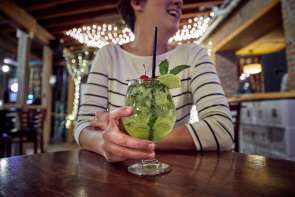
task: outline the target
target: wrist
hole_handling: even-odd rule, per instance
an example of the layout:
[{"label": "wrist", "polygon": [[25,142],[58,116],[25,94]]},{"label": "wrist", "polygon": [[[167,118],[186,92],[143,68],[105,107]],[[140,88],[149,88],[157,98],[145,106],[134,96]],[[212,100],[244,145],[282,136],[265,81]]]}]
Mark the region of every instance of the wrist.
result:
[{"label": "wrist", "polygon": [[183,124],[182,126],[174,128],[169,135],[162,140],[157,144],[157,149],[162,150],[191,150],[195,148],[194,142],[189,132],[185,126]]},{"label": "wrist", "polygon": [[81,133],[79,138],[80,146],[84,149],[103,155],[104,153],[102,146],[103,146],[103,142],[102,131],[97,130],[92,127],[86,127]]}]

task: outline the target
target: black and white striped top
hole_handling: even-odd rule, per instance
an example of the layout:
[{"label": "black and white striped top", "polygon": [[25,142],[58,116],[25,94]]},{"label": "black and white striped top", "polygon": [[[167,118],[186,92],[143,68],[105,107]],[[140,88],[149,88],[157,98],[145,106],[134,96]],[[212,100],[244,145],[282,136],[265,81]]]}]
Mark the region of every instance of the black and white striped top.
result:
[{"label": "black and white striped top", "polygon": [[[195,44],[189,44],[185,45],[181,45],[172,50],[157,56],[157,64],[166,59],[169,61],[170,69],[177,65],[184,64],[191,65],[191,68],[185,70],[178,75],[181,79],[182,84],[181,88],[171,90],[171,94],[175,103],[177,111],[177,119],[176,126],[183,124],[187,127],[195,143],[197,150],[203,151],[206,150],[227,150],[232,148],[233,142],[233,127],[229,108],[214,65],[210,59],[206,50]],[[81,98],[81,102],[75,126],[75,139],[78,142],[80,132],[86,127],[90,126],[90,121],[93,117],[96,111],[111,111],[116,108],[124,105],[128,82],[129,80],[137,78],[144,73],[143,63],[146,65],[147,74],[151,77],[152,69],[152,58],[147,56],[138,56],[123,50],[120,46],[111,44],[103,48],[98,51],[89,74],[86,87],[84,93]],[[195,103],[200,121],[193,123],[188,123],[191,109]],[[159,75],[158,68],[155,75]]]}]

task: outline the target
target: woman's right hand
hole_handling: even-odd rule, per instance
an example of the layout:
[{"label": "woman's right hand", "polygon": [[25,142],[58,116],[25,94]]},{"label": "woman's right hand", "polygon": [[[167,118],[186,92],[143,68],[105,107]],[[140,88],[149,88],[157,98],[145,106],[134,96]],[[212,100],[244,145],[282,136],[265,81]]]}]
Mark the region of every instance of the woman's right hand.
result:
[{"label": "woman's right hand", "polygon": [[106,160],[113,162],[121,161],[129,159],[154,159],[155,155],[154,148],[155,150],[155,145],[153,142],[132,137],[128,135],[122,131],[123,129],[120,125],[121,118],[132,115],[132,107],[121,107],[114,111],[110,112],[97,112],[95,118],[91,121],[91,126],[95,128],[97,132],[101,132],[101,139],[98,145],[98,152],[106,158]]}]

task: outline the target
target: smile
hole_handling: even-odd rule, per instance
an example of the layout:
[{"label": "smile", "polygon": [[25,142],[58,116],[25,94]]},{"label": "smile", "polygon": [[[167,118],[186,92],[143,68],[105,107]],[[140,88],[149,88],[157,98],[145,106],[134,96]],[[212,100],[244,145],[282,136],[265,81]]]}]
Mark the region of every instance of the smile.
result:
[{"label": "smile", "polygon": [[177,9],[168,9],[167,12],[168,14],[176,18],[177,19],[181,18],[180,17],[180,11]]}]

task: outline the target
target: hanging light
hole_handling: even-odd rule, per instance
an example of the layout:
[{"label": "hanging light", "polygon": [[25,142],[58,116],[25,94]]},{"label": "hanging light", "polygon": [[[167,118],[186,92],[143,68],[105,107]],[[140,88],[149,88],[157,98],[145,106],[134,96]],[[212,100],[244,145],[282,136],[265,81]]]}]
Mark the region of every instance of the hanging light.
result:
[{"label": "hanging light", "polygon": [[[104,24],[101,26],[94,24],[93,25],[80,27],[81,28],[74,28],[69,30],[65,32],[66,35],[71,37],[83,44],[85,44],[90,47],[102,48],[102,47],[111,43],[122,45],[133,41],[135,37],[132,31],[124,24],[117,25],[115,24]],[[186,23],[180,28],[174,36],[169,39],[169,43],[183,44],[183,41],[188,41],[192,40],[197,39],[203,35],[211,23],[213,18],[209,16],[201,16],[187,19]]]},{"label": "hanging light", "polygon": [[262,70],[262,65],[258,63],[253,63],[255,64],[248,64],[243,66],[243,73],[251,75],[252,74],[257,74],[261,72]]}]

